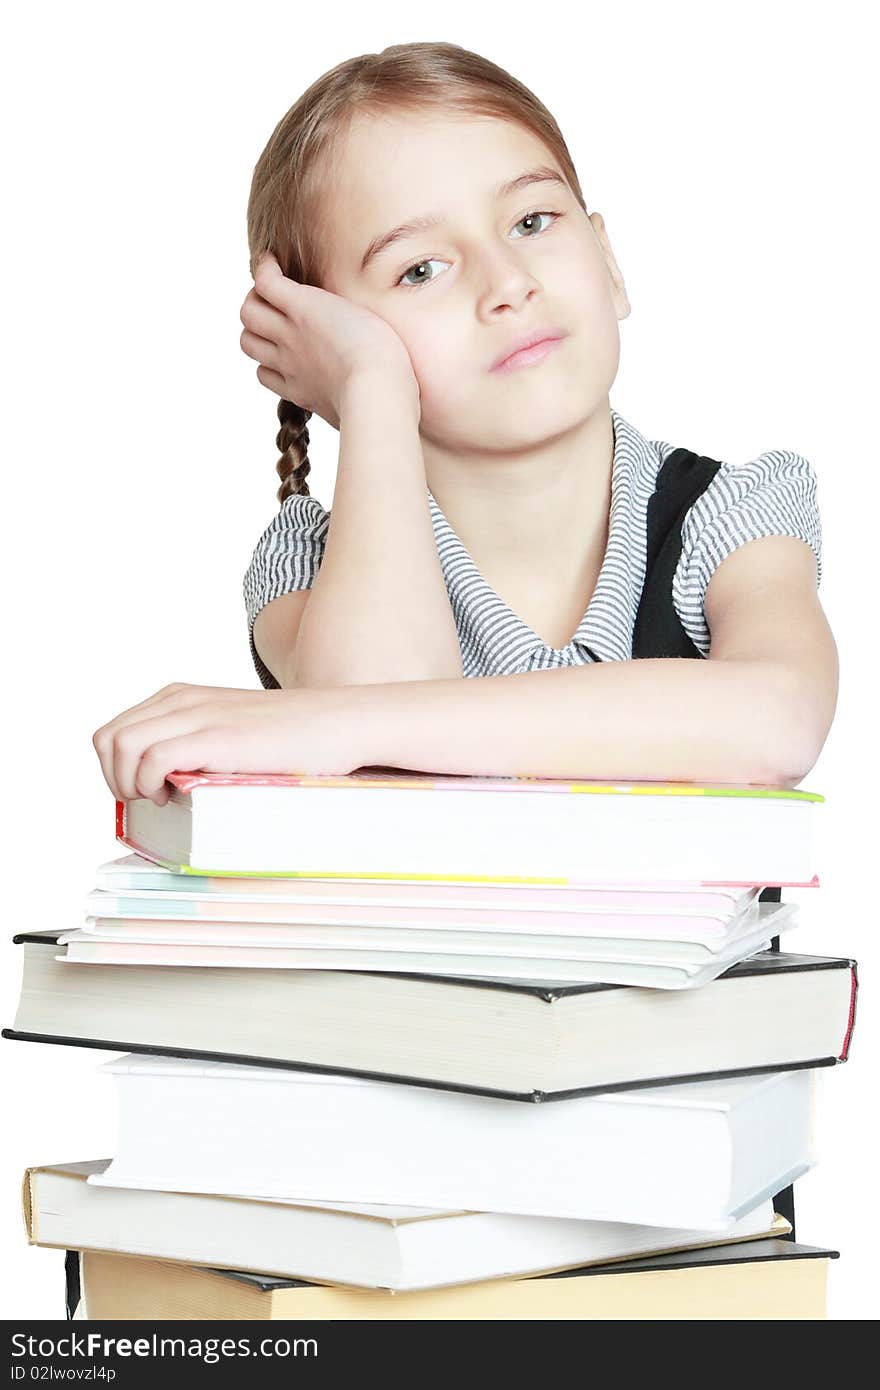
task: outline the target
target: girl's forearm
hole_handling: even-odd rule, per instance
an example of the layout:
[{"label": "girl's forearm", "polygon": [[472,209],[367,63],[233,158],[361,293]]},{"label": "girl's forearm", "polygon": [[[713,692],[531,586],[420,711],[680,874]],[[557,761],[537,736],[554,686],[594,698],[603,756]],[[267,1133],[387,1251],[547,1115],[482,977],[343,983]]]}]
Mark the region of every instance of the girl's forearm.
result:
[{"label": "girl's forearm", "polygon": [[433,533],[419,429],[417,388],[405,378],[378,371],[353,377],[341,404],[338,472],[324,554],[300,626],[285,685],[330,686],[452,678],[462,674],[460,646]]},{"label": "girl's forearm", "polygon": [[363,725],[364,764],[468,775],[526,775],[576,779],[741,782],[791,786],[804,778],[818,756],[822,740],[797,675],[788,668],[761,661],[641,659],[492,677],[376,685],[351,694],[352,706]]}]

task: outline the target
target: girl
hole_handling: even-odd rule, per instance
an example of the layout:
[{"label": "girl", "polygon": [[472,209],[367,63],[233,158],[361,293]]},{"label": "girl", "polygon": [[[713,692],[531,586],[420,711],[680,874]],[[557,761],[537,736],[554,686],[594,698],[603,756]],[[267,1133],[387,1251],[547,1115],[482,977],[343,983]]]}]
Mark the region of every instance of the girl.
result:
[{"label": "girl", "polygon": [[[551,114],[527,88],[492,63],[452,44],[414,43],[351,59],[319,78],[281,120],[255,167],[248,213],[253,288],[243,303],[241,344],[263,385],[279,396],[280,510],[257,544],[244,583],[251,650],[262,691],[172,684],[110,721],[92,737],[113,795],[167,802],[170,770],[346,772],[367,764],[458,774],[750,782],[793,785],[813,767],[831,725],[837,697],[837,651],[817,595],[821,560],[815,477],[807,459],[775,449],[738,469],[646,438],[608,403],[619,360],[618,322],[631,308],[602,218],[587,209],[566,144]],[[339,463],[331,517],[308,492],[308,420],[315,411],[340,432]]]}]

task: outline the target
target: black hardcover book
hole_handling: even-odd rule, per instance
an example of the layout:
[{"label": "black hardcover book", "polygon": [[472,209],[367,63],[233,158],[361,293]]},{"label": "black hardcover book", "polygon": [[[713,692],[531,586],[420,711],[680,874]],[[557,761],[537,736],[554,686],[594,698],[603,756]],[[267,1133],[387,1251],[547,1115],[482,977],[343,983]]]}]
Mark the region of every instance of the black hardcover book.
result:
[{"label": "black hardcover book", "polygon": [[26,948],[22,995],[14,1026],[1,1030],[5,1038],[357,1076],[532,1102],[718,1077],[834,1065],[847,1059],[855,1018],[857,971],[853,960],[768,951],[744,960],[698,990],[662,990],[594,983],[566,984],[371,972],[73,964],[58,958],[57,933],[21,933],[12,939]]}]

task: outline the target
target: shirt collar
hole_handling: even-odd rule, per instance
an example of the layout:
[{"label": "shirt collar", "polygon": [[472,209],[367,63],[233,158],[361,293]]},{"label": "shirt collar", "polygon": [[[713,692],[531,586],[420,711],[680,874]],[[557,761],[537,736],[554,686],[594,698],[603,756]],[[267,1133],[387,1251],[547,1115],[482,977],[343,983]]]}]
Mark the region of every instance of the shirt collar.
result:
[{"label": "shirt collar", "polygon": [[481,675],[510,674],[528,667],[529,659],[537,655],[557,658],[565,665],[592,660],[624,660],[632,656],[632,633],[645,576],[646,507],[662,462],[662,450],[658,441],[650,441],[611,407],[614,444],[608,543],[591,601],[572,639],[563,648],[550,648],[489,586],[428,488],[429,507],[447,589],[463,648],[474,652]]}]

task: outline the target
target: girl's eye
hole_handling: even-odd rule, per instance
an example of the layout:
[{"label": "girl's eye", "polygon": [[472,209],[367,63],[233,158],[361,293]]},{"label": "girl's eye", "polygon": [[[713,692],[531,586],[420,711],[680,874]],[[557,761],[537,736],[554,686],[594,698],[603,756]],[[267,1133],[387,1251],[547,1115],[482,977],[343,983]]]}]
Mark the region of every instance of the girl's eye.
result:
[{"label": "girl's eye", "polygon": [[[428,277],[421,276],[412,281],[407,281],[407,277],[414,272],[421,272],[426,267],[436,263],[440,265],[444,262],[428,259],[413,264],[403,274],[397,283],[404,287],[415,288],[422,284],[431,283],[436,275]],[[533,211],[521,218],[515,226],[534,223],[537,218],[552,218],[557,219],[563,215],[552,211]],[[530,231],[526,239],[536,234]],[[547,229],[539,227],[538,233]]]},{"label": "girl's eye", "polygon": [[[537,218],[542,217],[549,217],[558,218],[560,214],[548,211],[534,211],[524,216],[515,226],[521,226],[525,223],[532,222]],[[539,231],[544,229],[539,228]]]},{"label": "girl's eye", "polygon": [[432,275],[428,278],[417,278],[415,282],[409,281],[405,278],[414,272],[421,272],[423,268],[436,263],[440,264],[443,262],[432,260],[425,260],[416,263],[405,271],[397,283],[406,287],[416,287],[420,284],[429,283],[437,276]]}]

